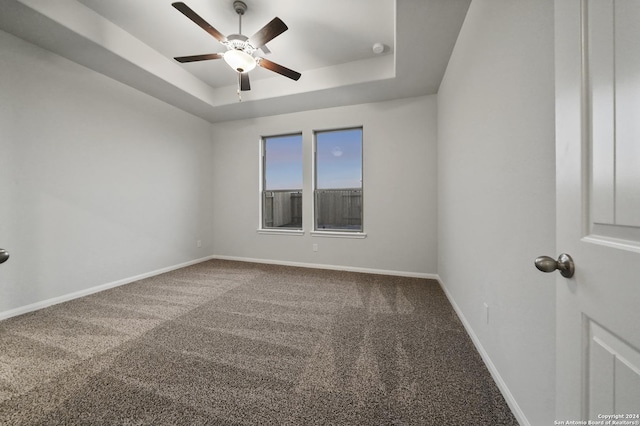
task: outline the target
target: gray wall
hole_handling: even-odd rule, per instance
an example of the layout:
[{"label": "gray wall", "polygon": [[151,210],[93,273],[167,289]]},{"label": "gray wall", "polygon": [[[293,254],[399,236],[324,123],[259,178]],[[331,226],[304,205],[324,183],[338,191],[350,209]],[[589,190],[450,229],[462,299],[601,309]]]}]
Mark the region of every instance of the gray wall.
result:
[{"label": "gray wall", "polygon": [[[360,269],[419,275],[436,273],[437,254],[436,191],[436,96],[428,96],[385,102],[317,110],[255,119],[213,124],[214,154],[214,196],[216,203],[214,222],[214,255],[225,257]],[[362,239],[331,238],[311,236],[312,150],[313,131],[363,125],[364,228],[368,238]],[[304,179],[303,226],[306,233],[302,236],[264,235],[257,232],[259,221],[259,146],[261,137],[303,131]],[[318,252],[312,252],[312,244],[318,244]]]},{"label": "gray wall", "polygon": [[[211,213],[213,209],[211,189],[211,128],[209,123],[6,33],[0,32],[0,207],[0,246],[10,251],[12,258],[0,268],[0,316],[14,309],[201,258],[212,253]],[[197,239],[202,240],[202,248],[195,247]]]},{"label": "gray wall", "polygon": [[[540,273],[533,266],[534,257],[543,254],[555,254],[555,197],[553,35],[553,0],[473,0],[438,94],[439,262],[438,271],[443,283],[499,377],[518,405],[520,418],[534,425],[553,424],[554,414],[555,299],[554,276]],[[484,302],[489,305],[489,323],[485,321]]]}]

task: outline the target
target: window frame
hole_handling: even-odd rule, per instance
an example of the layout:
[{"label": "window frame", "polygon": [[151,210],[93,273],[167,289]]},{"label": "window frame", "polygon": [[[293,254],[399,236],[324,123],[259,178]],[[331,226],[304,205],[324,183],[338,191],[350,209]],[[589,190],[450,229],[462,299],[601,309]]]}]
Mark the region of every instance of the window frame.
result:
[{"label": "window frame", "polygon": [[267,190],[266,179],[267,163],[266,165],[267,157],[267,139],[282,138],[297,136],[300,137],[302,156],[301,160],[302,172],[302,187],[298,189],[291,189],[286,191],[296,192],[300,192],[302,200],[304,199],[304,140],[302,131],[260,136],[259,142],[259,185],[258,196],[259,200],[258,207],[258,227],[257,232],[261,234],[288,235],[304,235],[304,227],[305,221],[303,208],[301,208],[301,222],[299,228],[291,228],[265,227],[265,212],[264,214],[266,192],[275,192],[279,190]]},{"label": "window frame", "polygon": [[[312,221],[313,227],[310,233],[312,236],[316,236],[336,238],[366,238],[364,215],[365,205],[365,181],[364,177],[365,173],[364,160],[364,126],[360,125],[343,127],[326,129],[319,129],[313,130],[312,169]],[[319,191],[323,190],[318,188],[318,135],[324,133],[341,132],[351,130],[360,130],[361,134],[361,156],[360,160],[361,172],[360,178],[361,186],[361,196],[360,229],[355,230],[332,228],[318,228],[318,215],[317,211],[318,203],[317,197]]]}]

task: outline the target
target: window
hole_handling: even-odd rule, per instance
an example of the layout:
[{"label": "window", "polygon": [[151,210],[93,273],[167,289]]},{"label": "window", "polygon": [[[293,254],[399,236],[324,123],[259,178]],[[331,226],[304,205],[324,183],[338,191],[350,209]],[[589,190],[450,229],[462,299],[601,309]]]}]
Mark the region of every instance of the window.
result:
[{"label": "window", "polygon": [[302,182],[303,178],[302,145],[302,134],[280,136],[264,137],[262,141],[263,164],[262,187],[262,229],[289,229],[302,230]]},{"label": "window", "polygon": [[314,195],[315,231],[362,232],[363,228],[362,143],[363,128],[355,128],[340,130],[315,132],[315,182]]}]

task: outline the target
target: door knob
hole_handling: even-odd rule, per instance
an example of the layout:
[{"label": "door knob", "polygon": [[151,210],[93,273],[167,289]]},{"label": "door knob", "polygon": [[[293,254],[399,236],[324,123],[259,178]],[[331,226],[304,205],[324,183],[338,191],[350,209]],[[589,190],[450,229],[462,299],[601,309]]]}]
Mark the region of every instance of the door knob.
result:
[{"label": "door knob", "polygon": [[9,259],[9,254],[6,250],[2,249],[0,249],[0,265]]},{"label": "door knob", "polygon": [[555,271],[556,269],[560,271],[562,276],[567,278],[571,278],[574,274],[575,270],[575,266],[573,260],[570,255],[563,253],[559,256],[557,261],[552,258],[548,256],[541,256],[535,259],[535,265],[538,270],[549,273]]}]

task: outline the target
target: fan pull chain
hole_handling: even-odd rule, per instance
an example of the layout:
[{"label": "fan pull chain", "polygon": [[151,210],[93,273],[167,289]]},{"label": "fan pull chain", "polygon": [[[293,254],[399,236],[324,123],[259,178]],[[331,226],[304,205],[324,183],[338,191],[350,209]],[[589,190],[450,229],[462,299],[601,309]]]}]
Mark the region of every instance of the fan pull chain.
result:
[{"label": "fan pull chain", "polygon": [[238,84],[237,93],[239,101],[240,102],[242,102],[241,91],[241,75],[240,73],[236,73],[238,74]]}]

